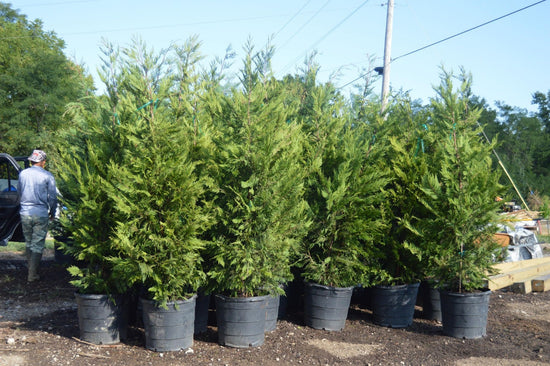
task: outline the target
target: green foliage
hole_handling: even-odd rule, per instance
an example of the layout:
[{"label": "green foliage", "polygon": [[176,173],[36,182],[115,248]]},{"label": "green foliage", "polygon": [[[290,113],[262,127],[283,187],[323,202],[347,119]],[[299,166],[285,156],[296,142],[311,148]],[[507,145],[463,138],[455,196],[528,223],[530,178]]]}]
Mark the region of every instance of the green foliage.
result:
[{"label": "green foliage", "polygon": [[441,84],[437,89],[438,97],[432,100],[432,110],[430,128],[435,134],[433,158],[431,162],[434,172],[426,175],[422,178],[422,194],[418,197],[432,216],[418,222],[419,230],[430,245],[428,249],[430,274],[439,281],[439,285],[451,291],[466,292],[480,289],[492,271],[498,247],[492,235],[496,230],[498,205],[495,198],[502,193],[503,188],[498,182],[499,175],[491,166],[491,155],[493,146],[484,142],[477,121],[481,111],[469,109],[468,100],[464,93],[468,88],[470,81],[465,75],[461,76],[462,85],[457,92],[453,91],[452,78],[450,74],[444,73]]},{"label": "green foliage", "polygon": [[[532,189],[548,189],[549,185],[541,185],[541,178],[549,174],[545,171],[546,167],[545,162],[541,155],[546,151],[549,142],[548,135],[543,132],[543,126],[538,118],[526,115],[523,111],[500,105],[500,117],[507,120],[506,125],[502,126],[500,134],[498,136],[499,143],[497,148],[499,156],[512,177],[520,192],[524,197]],[[503,181],[510,186],[509,195],[519,198],[516,193],[512,188],[508,178],[503,177]]]},{"label": "green foliage", "polygon": [[389,106],[387,118],[377,136],[377,142],[387,146],[384,163],[389,172],[389,182],[384,188],[385,197],[380,207],[384,220],[387,224],[386,229],[379,241],[375,244],[378,270],[372,281],[377,284],[388,285],[407,284],[417,282],[425,277],[425,241],[414,227],[428,216],[428,212],[417,199],[419,192],[419,185],[423,177],[428,173],[430,165],[430,156],[433,151],[433,137],[427,124],[427,116],[424,110],[414,111],[412,103],[405,99],[400,99]]},{"label": "green foliage", "polygon": [[[26,244],[23,242],[19,242],[9,241],[6,246],[0,246],[0,252],[25,252],[25,248]],[[54,240],[50,239],[46,239],[45,244],[45,248],[48,249],[54,249]]]},{"label": "green foliage", "polygon": [[118,117],[116,126],[122,148],[122,161],[112,161],[107,168],[113,175],[107,186],[108,196],[112,199],[117,220],[112,238],[112,244],[121,254],[110,258],[114,271],[120,273],[120,280],[130,285],[143,284],[148,293],[148,297],[162,304],[190,296],[204,283],[205,275],[201,266],[201,252],[206,244],[199,236],[212,225],[212,207],[206,193],[213,187],[212,179],[207,176],[208,169],[203,166],[209,156],[202,156],[210,148],[206,125],[202,125],[199,133],[195,109],[202,86],[193,68],[197,56],[198,44],[192,39],[178,51],[177,73],[166,73],[170,68],[166,54],[171,50],[164,50],[157,54],[149,50],[138,40],[123,50],[122,67],[109,90],[117,90],[117,96],[109,99],[118,103],[111,107],[117,110]]},{"label": "green foliage", "polygon": [[547,196],[546,195],[543,199],[543,203],[540,208],[542,217],[547,219],[550,218],[550,198]]},{"label": "green foliage", "polygon": [[74,277],[72,283],[83,293],[105,293],[114,294],[123,293],[129,287],[119,279],[119,274],[115,272],[112,265],[106,258],[119,255],[117,250],[112,246],[111,238],[116,220],[113,200],[109,196],[107,188],[113,177],[107,162],[120,160],[119,138],[109,119],[102,118],[105,107],[98,98],[87,98],[78,103],[71,104],[67,112],[68,116],[73,122],[72,127],[62,131],[58,137],[56,154],[58,158],[55,172],[58,186],[62,195],[61,202],[66,209],[61,212],[60,222],[65,232],[69,234],[73,243],[65,248],[67,252],[84,265],[71,267],[69,271]]},{"label": "green foliage", "polygon": [[[486,144],[479,132],[480,110],[470,102],[469,80],[463,76],[460,92],[452,92],[451,76],[446,74],[430,109],[404,99],[395,100],[382,120],[366,79],[362,94],[354,97],[350,107],[332,84],[316,85],[317,65],[309,58],[303,75],[288,76],[279,82],[269,73],[273,47],[255,52],[249,41],[238,85],[233,86],[223,78],[232,52],[205,72],[199,72],[200,44],[193,36],[186,43],[156,53],[138,39],[122,50],[105,42],[102,75],[108,94],[100,97],[85,97],[67,105],[64,117],[69,122],[57,136],[59,162],[54,168],[66,208],[60,222],[76,244],[66,249],[86,265],[69,269],[82,292],[122,292],[136,284],[144,284],[149,297],[162,303],[185,297],[199,289],[213,289],[235,297],[281,292],[279,285],[292,279],[291,265],[298,264],[306,280],[332,286],[409,283],[425,277],[425,271],[453,289],[468,291],[480,287],[493,262],[495,244],[492,239],[497,205],[493,199],[502,193],[497,174],[491,167],[492,150],[497,144]],[[519,117],[516,134],[539,126],[537,117]]]},{"label": "green foliage", "polygon": [[208,275],[217,283],[217,290],[231,296],[252,296],[260,294],[281,292],[279,285],[291,279],[289,259],[291,252],[295,251],[307,223],[304,213],[306,206],[303,200],[302,137],[299,124],[289,118],[289,110],[285,108],[283,90],[279,83],[269,77],[269,63],[272,50],[268,47],[263,51],[255,53],[249,43],[241,74],[241,89],[234,89],[222,99],[221,112],[215,115],[214,122],[217,130],[222,132],[216,138],[219,193],[217,197],[218,213],[218,223],[211,234],[215,237],[214,261]]},{"label": "green foliage", "polygon": [[[550,191],[550,143],[550,132],[548,119],[549,101],[548,95],[536,91],[533,95],[532,103],[538,106],[538,111],[533,113],[521,108],[509,106],[501,102],[496,103],[497,109],[493,110],[482,100],[474,98],[470,101],[471,107],[482,108],[480,123],[489,139],[499,142],[494,146],[500,161],[494,155],[494,166],[501,170],[501,162],[509,174],[501,175],[501,183],[508,187],[507,197],[511,200],[521,201],[520,195],[526,199],[535,191],[547,196]],[[515,190],[508,176],[510,176],[520,193]],[[529,205],[529,209],[535,209]]]},{"label": "green foliage", "polygon": [[300,260],[303,271],[303,276],[306,280],[329,286],[345,287],[367,282],[376,261],[372,255],[372,248],[384,226],[378,207],[382,199],[382,188],[387,182],[387,172],[379,164],[383,146],[375,141],[375,135],[372,127],[362,122],[352,123],[343,106],[341,97],[334,93],[334,89],[329,85],[314,87],[310,87],[308,93],[311,103],[306,113],[302,113],[307,140],[306,145],[306,161],[307,183],[306,198],[309,206],[312,223],[302,247]]},{"label": "green foliage", "polygon": [[539,91],[532,94],[532,99],[533,97],[532,103],[538,105],[538,109],[537,116],[540,120],[543,126],[545,133],[550,133],[550,91],[545,94]]},{"label": "green foliage", "polygon": [[527,199],[527,203],[530,209],[531,210],[539,212],[539,218],[548,218],[550,215],[550,196],[543,196],[538,193],[538,191],[531,191],[529,196]]},{"label": "green foliage", "polygon": [[25,16],[10,8],[10,4],[0,3],[0,151],[6,151],[13,155],[27,155],[32,149],[40,146],[46,150],[51,150],[51,137],[61,128],[64,121],[62,117],[65,105],[84,95],[92,88],[91,78],[85,76],[81,67],[68,60],[63,53],[64,42],[52,32],[43,31],[41,20],[29,21]]}]

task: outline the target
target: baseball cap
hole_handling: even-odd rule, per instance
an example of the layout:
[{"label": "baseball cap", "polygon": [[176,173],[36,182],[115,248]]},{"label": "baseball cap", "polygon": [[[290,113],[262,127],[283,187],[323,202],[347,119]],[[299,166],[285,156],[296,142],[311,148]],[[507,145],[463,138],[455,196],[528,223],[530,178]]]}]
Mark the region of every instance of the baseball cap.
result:
[{"label": "baseball cap", "polygon": [[44,151],[40,150],[34,150],[32,154],[28,157],[28,160],[32,162],[42,162],[40,161],[46,160],[46,154]]}]

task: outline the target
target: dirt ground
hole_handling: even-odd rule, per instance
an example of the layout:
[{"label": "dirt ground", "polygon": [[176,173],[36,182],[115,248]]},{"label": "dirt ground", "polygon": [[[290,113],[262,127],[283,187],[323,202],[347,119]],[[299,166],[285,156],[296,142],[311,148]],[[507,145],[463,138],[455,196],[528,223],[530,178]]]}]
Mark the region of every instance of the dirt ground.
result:
[{"label": "dirt ground", "polygon": [[[128,339],[116,345],[96,346],[80,341],[74,289],[68,282],[69,278],[66,269],[53,261],[51,255],[46,255],[41,268],[42,279],[38,283],[28,284],[22,257],[17,253],[0,253],[0,365],[239,365],[448,365],[519,366],[550,365],[550,292],[527,294],[523,295],[501,290],[491,294],[487,336],[476,340],[457,339],[443,335],[441,326],[438,322],[415,317],[413,325],[406,329],[393,329],[377,326],[372,321],[372,313],[354,299],[345,327],[342,331],[334,332],[313,329],[304,325],[303,314],[299,308],[289,308],[285,317],[279,321],[276,330],[266,334],[265,342],[260,348],[236,349],[218,345],[215,321],[210,321],[207,333],[196,336],[190,349],[174,352],[159,353],[146,350],[143,329],[133,325],[129,330]],[[418,316],[422,309],[417,307]]]}]

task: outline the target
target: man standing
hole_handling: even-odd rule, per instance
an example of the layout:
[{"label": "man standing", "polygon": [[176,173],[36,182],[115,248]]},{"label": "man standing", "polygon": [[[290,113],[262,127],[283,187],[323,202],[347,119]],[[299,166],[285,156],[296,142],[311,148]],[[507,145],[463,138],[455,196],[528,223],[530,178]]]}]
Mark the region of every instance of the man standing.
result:
[{"label": "man standing", "polygon": [[32,166],[22,171],[19,176],[18,187],[18,191],[20,195],[20,212],[22,229],[26,243],[26,253],[28,264],[28,282],[32,282],[39,279],[38,270],[39,264],[41,260],[48,228],[49,219],[54,219],[57,205],[57,192],[55,180],[52,174],[44,169],[46,161],[46,153],[41,150],[35,150],[28,158]]}]

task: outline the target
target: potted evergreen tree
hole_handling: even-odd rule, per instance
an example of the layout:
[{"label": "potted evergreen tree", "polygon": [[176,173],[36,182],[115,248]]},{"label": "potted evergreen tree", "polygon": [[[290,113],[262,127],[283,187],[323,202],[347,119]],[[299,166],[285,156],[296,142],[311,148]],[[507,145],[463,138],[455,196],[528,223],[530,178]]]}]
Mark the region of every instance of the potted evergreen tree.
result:
[{"label": "potted evergreen tree", "polygon": [[431,103],[431,126],[436,136],[432,162],[435,171],[424,176],[421,185],[422,193],[419,197],[424,206],[432,215],[418,224],[419,229],[429,243],[429,271],[441,290],[441,307],[444,334],[461,338],[478,338],[485,335],[490,291],[486,290],[485,285],[489,275],[494,273],[493,266],[498,258],[498,246],[493,235],[496,229],[498,205],[495,198],[502,194],[502,187],[498,182],[499,173],[492,167],[491,154],[493,146],[484,142],[481,135],[481,129],[477,123],[480,111],[471,107],[468,100],[470,77],[462,73],[459,91],[453,91],[452,75],[444,72],[441,84],[437,89],[438,96]]},{"label": "potted evergreen tree", "polygon": [[216,312],[218,327],[218,342],[223,345],[238,347],[260,346],[264,341],[267,297],[282,294],[281,285],[291,279],[290,254],[296,247],[307,223],[304,214],[306,206],[303,197],[302,133],[297,122],[289,119],[289,106],[285,105],[285,97],[282,87],[270,74],[271,47],[256,54],[249,42],[241,74],[240,86],[219,97],[222,101],[220,111],[214,116],[216,129],[222,132],[217,139],[219,172],[217,178],[220,192],[216,200],[218,211],[217,223],[212,232],[215,242],[213,254],[214,261],[208,275],[217,283]]},{"label": "potted evergreen tree", "polygon": [[125,333],[125,322],[122,316],[122,296],[128,289],[127,283],[121,282],[109,258],[118,256],[119,252],[112,245],[112,232],[116,219],[113,209],[113,202],[109,197],[106,187],[111,174],[107,168],[109,161],[117,161],[119,148],[117,134],[109,120],[104,119],[106,108],[98,98],[92,97],[69,105],[66,115],[69,121],[66,129],[59,134],[56,145],[58,157],[56,167],[56,174],[61,197],[61,203],[65,208],[59,218],[59,222],[65,232],[70,232],[70,245],[65,245],[63,250],[75,260],[75,264],[67,268],[73,277],[71,283],[78,289],[75,293],[79,311],[80,336],[83,340],[94,343],[117,343]]},{"label": "potted evergreen tree", "polygon": [[[114,231],[113,244],[122,255],[110,258],[114,268],[120,275],[120,282],[141,286],[146,348],[157,351],[174,351],[190,347],[193,341],[196,292],[203,284],[206,276],[201,265],[201,252],[206,244],[201,235],[212,225],[212,201],[207,197],[211,181],[200,157],[210,140],[206,124],[201,127],[201,134],[196,133],[198,120],[191,110],[185,108],[202,90],[192,68],[177,69],[182,73],[174,75],[163,71],[170,70],[167,64],[166,50],[157,55],[148,51],[143,43],[137,41],[127,50],[120,83],[126,90],[119,90],[119,117],[117,122],[123,154],[121,162],[111,164],[109,168],[113,176],[107,188],[118,218]],[[187,51],[179,49],[190,59],[196,49],[192,44],[187,44]],[[186,83],[196,83],[192,87]]]},{"label": "potted evergreen tree", "polygon": [[379,142],[387,146],[384,162],[389,172],[389,183],[384,187],[385,197],[380,207],[387,226],[384,234],[375,246],[378,268],[372,281],[374,286],[370,290],[370,303],[373,313],[373,320],[376,324],[396,328],[406,327],[412,324],[420,281],[425,277],[425,241],[413,227],[427,216],[427,211],[417,199],[419,182],[429,169],[429,157],[431,145],[430,136],[426,123],[426,113],[420,108],[412,108],[412,103],[404,98],[392,104],[388,110],[388,114],[383,126],[377,135]]},{"label": "potted evergreen tree", "polygon": [[306,197],[312,222],[300,252],[300,262],[305,282],[304,307],[306,324],[316,329],[339,330],[344,328],[353,287],[360,284],[367,285],[376,268],[373,247],[385,227],[379,206],[383,197],[383,188],[387,183],[387,172],[380,159],[384,148],[375,138],[375,132],[379,119],[369,124],[353,120],[345,113],[342,100],[331,85],[311,87],[308,94],[311,104],[310,113],[304,114],[304,129],[308,137],[306,167],[308,173]]}]

